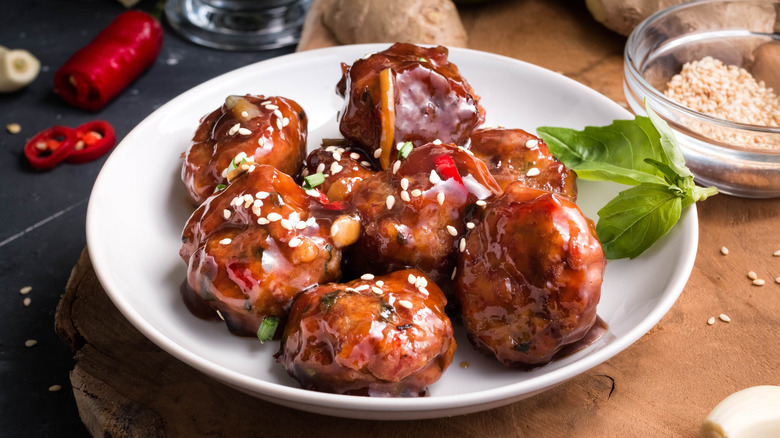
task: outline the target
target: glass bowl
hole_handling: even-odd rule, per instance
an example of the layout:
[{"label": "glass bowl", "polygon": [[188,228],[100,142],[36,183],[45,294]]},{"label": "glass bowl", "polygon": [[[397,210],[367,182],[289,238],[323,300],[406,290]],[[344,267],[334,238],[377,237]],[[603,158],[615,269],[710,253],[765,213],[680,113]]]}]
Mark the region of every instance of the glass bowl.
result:
[{"label": "glass bowl", "polygon": [[780,95],[780,0],[699,0],[670,7],[654,14],[639,24],[629,37],[625,48],[624,65],[624,92],[630,108],[637,114],[645,114],[644,101],[668,123],[675,133],[687,163],[699,184],[717,187],[721,193],[750,198],[780,197],[780,128],[739,123],[708,115],[684,106],[666,97],[663,93],[669,80],[681,71],[683,64],[710,56],[726,64],[742,67]]}]

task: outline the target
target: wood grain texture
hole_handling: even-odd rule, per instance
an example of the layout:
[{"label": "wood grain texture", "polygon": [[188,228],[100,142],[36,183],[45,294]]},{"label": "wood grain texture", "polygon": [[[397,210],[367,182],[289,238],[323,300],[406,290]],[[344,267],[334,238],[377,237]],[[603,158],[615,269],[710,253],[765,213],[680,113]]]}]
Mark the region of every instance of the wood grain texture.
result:
[{"label": "wood grain texture", "polygon": [[[433,420],[388,422],[340,419],[293,410],[256,399],[214,381],[157,348],[122,317],[98,282],[85,249],[75,268],[56,314],[57,333],[74,349],[78,362],[70,377],[81,417],[93,436],[129,437],[134,436],[205,437],[225,436],[306,437],[370,436],[375,437],[511,437],[576,436],[580,437],[633,436],[696,437],[700,422],[723,397],[748,386],[780,383],[780,285],[772,280],[780,275],[780,257],[771,256],[779,248],[780,200],[749,200],[720,195],[698,205],[700,236],[696,264],[684,292],[669,313],[644,337],[609,361],[553,389],[526,400],[481,413]],[[622,38],[594,23],[582,5],[564,1],[525,0],[509,1],[462,9],[462,20],[470,35],[471,47],[521,59],[562,73],[622,102]],[[753,286],[746,275],[751,269],[768,282],[764,287]],[[707,325],[707,318],[726,312],[733,322]],[[726,257],[719,253],[722,245],[731,250]]]}]

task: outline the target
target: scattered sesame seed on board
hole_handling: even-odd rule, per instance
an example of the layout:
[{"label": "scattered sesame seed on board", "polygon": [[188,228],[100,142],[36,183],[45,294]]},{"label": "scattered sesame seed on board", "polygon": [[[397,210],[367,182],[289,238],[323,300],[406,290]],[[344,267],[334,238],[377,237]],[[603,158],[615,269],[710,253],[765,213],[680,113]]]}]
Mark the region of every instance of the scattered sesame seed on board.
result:
[{"label": "scattered sesame seed on board", "polygon": [[22,131],[21,130],[21,125],[17,123],[12,123],[7,125],[6,124],[6,128],[9,133],[13,134],[17,134]]},{"label": "scattered sesame seed on board", "polygon": [[56,385],[51,385],[48,389],[49,392],[56,392],[61,390],[62,389],[61,385],[55,384]]},{"label": "scattered sesame seed on board", "polygon": [[31,303],[31,298],[29,297],[25,297],[23,300],[23,304],[25,307],[29,307]]},{"label": "scattered sesame seed on board", "polygon": [[29,339],[25,341],[25,346],[27,347],[31,347],[35,346],[38,342],[37,340],[33,339]]},{"label": "scattered sesame seed on board", "polygon": [[728,323],[731,322],[731,318],[727,315],[722,313],[722,314],[719,315],[719,319],[724,322]]},{"label": "scattered sesame seed on board", "polygon": [[713,317],[715,316],[711,317],[707,320],[707,324],[709,325],[713,325],[715,322],[715,317]]},{"label": "scattered sesame seed on board", "polygon": [[765,280],[761,279],[757,279],[753,280],[752,284],[756,286],[762,286],[765,284]]},{"label": "scattered sesame seed on board", "polygon": [[780,284],[780,277],[776,277],[775,280],[776,283]]},{"label": "scattered sesame seed on board", "polygon": [[773,254],[774,257],[780,257],[780,250],[776,251]]},{"label": "scattered sesame seed on board", "polygon": [[756,273],[753,271],[749,271],[747,275],[749,279],[754,280],[756,280],[758,278]]},{"label": "scattered sesame seed on board", "polygon": [[32,288],[31,286],[24,286],[26,287],[22,287],[19,292],[21,295],[25,295],[31,292]]},{"label": "scattered sesame seed on board", "polygon": [[721,247],[720,251],[722,255],[728,255],[729,253],[729,251],[727,247],[723,246],[724,247]]}]

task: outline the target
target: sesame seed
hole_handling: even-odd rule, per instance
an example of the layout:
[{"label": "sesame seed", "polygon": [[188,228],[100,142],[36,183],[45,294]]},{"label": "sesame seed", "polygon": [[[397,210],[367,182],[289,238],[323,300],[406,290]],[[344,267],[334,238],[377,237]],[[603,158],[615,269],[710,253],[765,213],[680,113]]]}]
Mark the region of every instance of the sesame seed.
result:
[{"label": "sesame seed", "polygon": [[266,99],[266,100],[263,101],[259,104],[263,106],[264,106],[273,104],[271,102],[271,101]]},{"label": "sesame seed", "polygon": [[429,293],[426,287],[422,286],[420,287],[418,287],[418,291],[424,295],[427,296],[429,295]]},{"label": "sesame seed", "polygon": [[439,192],[437,195],[437,201],[439,205],[443,205],[443,204],[445,200],[445,196],[443,192]]},{"label": "sesame seed", "polygon": [[296,237],[291,240],[288,242],[289,247],[294,248],[299,246],[304,242],[298,237]]},{"label": "sesame seed", "polygon": [[224,209],[223,212],[223,216],[225,219],[229,219],[231,216],[231,211],[227,209]]},{"label": "sesame seed", "polygon": [[349,156],[350,158],[354,160],[358,160],[360,157],[359,153],[351,152]]},{"label": "sesame seed", "polygon": [[461,252],[465,252],[466,242],[465,238],[461,238],[459,242],[459,251]]},{"label": "sesame seed", "polygon": [[401,161],[397,161],[393,164],[392,173],[395,174],[396,174],[400,167],[401,163]]},{"label": "sesame seed", "polygon": [[405,308],[410,309],[414,306],[413,305],[410,301],[406,300],[400,300],[399,299],[398,304]]},{"label": "sesame seed", "polygon": [[232,241],[233,240],[229,238],[225,238],[221,240],[218,242],[222,245],[229,245]]},{"label": "sesame seed", "polygon": [[258,199],[255,199],[253,202],[253,207],[262,207],[263,205],[263,204],[262,200]]},{"label": "sesame seed", "polygon": [[280,110],[279,111],[278,107],[273,109],[273,114],[278,118],[276,119],[281,119],[284,117]]},{"label": "sesame seed", "polygon": [[322,163],[319,163],[316,169],[316,172],[314,173],[322,173],[325,169],[325,164],[321,162]]},{"label": "sesame seed", "polygon": [[724,314],[720,314],[719,317],[720,320],[724,322],[731,322],[731,318],[728,315]]},{"label": "sesame seed", "polygon": [[285,117],[282,120],[282,124],[284,127],[288,126],[289,122],[289,118]]},{"label": "sesame seed", "polygon": [[21,295],[25,295],[32,291],[32,287],[30,286],[24,286],[26,287],[22,287],[19,292]]},{"label": "sesame seed", "polygon": [[375,159],[380,157],[382,152],[381,149],[376,149],[378,150],[375,150],[373,155]]},{"label": "sesame seed", "polygon": [[257,142],[259,146],[263,147],[265,143],[265,141],[263,137],[260,137]]},{"label": "sesame seed", "polygon": [[415,275],[411,274],[409,274],[407,278],[408,282],[413,285],[415,285],[417,279]]},{"label": "sesame seed", "polygon": [[244,118],[248,118],[249,115],[247,111],[242,111],[241,113],[241,117]]},{"label": "sesame seed", "polygon": [[720,250],[720,251],[722,255],[728,255],[729,253],[729,251],[727,247],[723,246]]},{"label": "sesame seed", "polygon": [[355,288],[356,291],[360,292],[366,290],[370,288],[370,285],[366,284],[364,284]]},{"label": "sesame seed", "polygon": [[403,190],[400,195],[401,199],[406,202],[410,202],[411,199],[408,192],[405,190]]},{"label": "sesame seed", "polygon": [[470,229],[470,230],[475,228],[475,224],[472,222],[467,222],[466,225],[467,228]]},{"label": "sesame seed", "polygon": [[215,311],[220,319],[224,321],[225,319],[220,310],[216,309],[218,310],[215,310]]},{"label": "sesame seed", "polygon": [[401,179],[400,184],[400,185],[403,190],[407,190],[409,185],[409,181],[407,177],[406,179],[405,177]]},{"label": "sesame seed", "polygon": [[230,203],[230,206],[237,206],[241,204],[242,202],[242,197],[238,196],[237,196],[233,198]]},{"label": "sesame seed", "polygon": [[526,141],[525,146],[530,149],[535,147],[539,144],[538,140],[534,139],[530,139]]},{"label": "sesame seed", "polygon": [[709,325],[713,325],[715,322],[715,317],[713,317],[715,316],[711,317],[707,320],[707,324]]},{"label": "sesame seed", "polygon": [[342,156],[340,155],[342,154],[337,151],[332,153],[333,158],[337,161],[341,160]]},{"label": "sesame seed", "polygon": [[306,222],[307,226],[312,226],[316,225],[316,219],[313,217],[309,217]]},{"label": "sesame seed", "polygon": [[381,287],[384,285],[384,281],[383,280],[379,280],[375,282],[376,286]]},{"label": "sesame seed", "polygon": [[248,171],[250,173],[252,173],[256,168],[257,167],[253,164],[249,166]]},{"label": "sesame seed", "polygon": [[308,168],[304,168],[301,173],[301,176],[305,177],[309,175],[309,171]]},{"label": "sesame seed", "polygon": [[773,254],[774,257],[780,257],[780,250],[776,251]]},{"label": "sesame seed", "polygon": [[305,221],[300,221],[296,223],[295,228],[299,230],[302,230],[308,227]]},{"label": "sesame seed", "polygon": [[754,280],[756,280],[758,278],[756,273],[753,271],[749,271],[747,275],[749,279]]},{"label": "sesame seed", "polygon": [[279,213],[273,212],[272,212],[267,215],[267,219],[271,222],[275,222],[280,220],[283,218],[282,217]]},{"label": "sesame seed", "polygon": [[271,195],[267,192],[263,191],[258,191],[255,196],[260,199],[265,199],[269,197]]},{"label": "sesame seed", "polygon": [[761,279],[756,279],[752,281],[752,284],[756,286],[762,286],[765,284],[765,280]]},{"label": "sesame seed", "polygon": [[454,280],[455,277],[457,272],[457,267],[454,267],[451,276],[451,280]]},{"label": "sesame seed", "polygon": [[238,133],[241,135],[247,136],[252,134],[252,131],[246,128],[241,127],[243,128],[238,129]]},{"label": "sesame seed", "polygon": [[319,198],[320,194],[320,192],[316,190],[312,189],[308,190],[306,190],[305,193],[309,196],[317,198]]},{"label": "sesame seed", "polygon": [[456,228],[450,225],[447,225],[446,228],[447,232],[452,236],[457,236],[458,232]]},{"label": "sesame seed", "polygon": [[62,389],[61,385],[55,384],[56,385],[51,385],[48,389],[49,392],[56,392],[61,390]]},{"label": "sesame seed", "polygon": [[381,288],[374,286],[371,287],[372,292],[373,292],[378,295],[382,295],[383,294],[383,290]]},{"label": "sesame seed", "polygon": [[540,174],[540,170],[539,169],[534,167],[534,168],[529,169],[526,174],[526,176],[530,177],[537,176]]},{"label": "sesame seed", "polygon": [[6,124],[6,128],[9,133],[13,134],[17,134],[22,131],[21,130],[21,125],[17,123],[12,123],[7,125]]},{"label": "sesame seed", "polygon": [[257,219],[257,223],[260,225],[265,225],[270,223],[270,221],[268,219],[261,217]]},{"label": "sesame seed", "polygon": [[370,167],[371,165],[371,163],[367,161],[361,161],[360,164],[361,166],[366,167]]},{"label": "sesame seed", "polygon": [[396,150],[400,151],[403,148],[404,142],[398,142],[396,145]]},{"label": "sesame seed", "polygon": [[25,346],[28,347],[32,347],[36,345],[38,341],[34,339],[29,339],[25,341]]},{"label": "sesame seed", "polygon": [[276,125],[279,130],[282,130],[284,127],[280,118],[277,118],[276,121]]},{"label": "sesame seed", "polygon": [[278,110],[278,106],[270,103],[268,103],[264,105],[265,108],[272,111]]},{"label": "sesame seed", "polygon": [[237,133],[241,127],[240,124],[235,124],[229,129],[228,133],[229,135],[233,135]]},{"label": "sesame seed", "polygon": [[478,200],[477,202],[476,200],[476,205],[481,206],[479,207],[484,207],[488,204],[483,200]]},{"label": "sesame seed", "polygon": [[331,174],[335,174],[341,171],[343,168],[338,162],[334,161],[331,165],[330,168]]},{"label": "sesame seed", "polygon": [[780,284],[780,277],[776,277],[775,280],[776,283]]},{"label": "sesame seed", "polygon": [[31,303],[31,298],[29,297],[25,297],[23,300],[23,304],[25,307],[29,307]]},{"label": "sesame seed", "polygon": [[441,180],[441,179],[435,170],[431,170],[430,177],[429,175],[429,180],[432,184],[436,184],[442,181]]},{"label": "sesame seed", "polygon": [[386,199],[386,203],[387,209],[392,209],[392,208],[395,203],[395,199],[393,195],[388,195],[388,196]]},{"label": "sesame seed", "polygon": [[443,142],[439,139],[435,139],[432,143],[435,145],[441,145],[442,143]]},{"label": "sesame seed", "polygon": [[411,191],[411,195],[415,197],[417,197],[421,196],[422,192],[420,189],[415,189]]},{"label": "sesame seed", "polygon": [[360,278],[364,280],[372,280],[375,278],[373,274],[367,273],[365,274],[363,274]]},{"label": "sesame seed", "polygon": [[293,227],[291,223],[288,219],[281,219],[280,221],[280,225],[284,228],[290,231],[294,228]]}]

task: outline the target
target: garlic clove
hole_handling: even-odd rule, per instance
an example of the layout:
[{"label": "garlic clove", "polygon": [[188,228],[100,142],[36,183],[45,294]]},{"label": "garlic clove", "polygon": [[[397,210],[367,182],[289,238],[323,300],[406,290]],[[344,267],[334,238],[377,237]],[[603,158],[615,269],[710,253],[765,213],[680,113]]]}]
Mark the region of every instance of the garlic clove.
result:
[{"label": "garlic clove", "polygon": [[780,386],[765,385],[748,388],[732,394],[719,403],[705,419],[700,430],[702,438],[765,438],[780,437]]},{"label": "garlic clove", "polygon": [[4,47],[0,47],[0,92],[10,92],[15,91],[31,83],[37,76],[40,70],[40,62],[29,52],[25,50],[9,50]]}]

